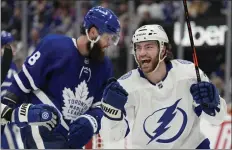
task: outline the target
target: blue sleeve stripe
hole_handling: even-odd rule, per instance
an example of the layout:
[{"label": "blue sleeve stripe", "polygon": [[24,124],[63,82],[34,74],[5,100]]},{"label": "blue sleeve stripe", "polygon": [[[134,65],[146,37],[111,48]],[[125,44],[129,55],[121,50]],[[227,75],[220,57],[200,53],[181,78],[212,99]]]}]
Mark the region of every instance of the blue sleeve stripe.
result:
[{"label": "blue sleeve stripe", "polygon": [[14,74],[14,78],[17,84],[21,90],[25,93],[30,93],[31,90],[26,88],[20,79],[18,75],[19,74]]},{"label": "blue sleeve stripe", "polygon": [[125,136],[126,138],[127,136],[130,132],[130,129],[128,121],[125,119],[124,119],[127,125],[127,130]]},{"label": "blue sleeve stripe", "polygon": [[24,63],[22,69],[30,84],[33,89],[33,90],[37,90],[40,89],[36,86],[32,77],[26,68],[25,64]]}]

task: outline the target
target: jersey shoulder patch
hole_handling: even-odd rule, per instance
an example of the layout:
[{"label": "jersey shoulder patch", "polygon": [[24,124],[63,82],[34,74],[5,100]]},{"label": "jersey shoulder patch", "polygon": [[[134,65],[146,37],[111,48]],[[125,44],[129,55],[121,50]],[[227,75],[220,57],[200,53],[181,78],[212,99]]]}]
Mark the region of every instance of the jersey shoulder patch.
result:
[{"label": "jersey shoulder patch", "polygon": [[184,64],[193,64],[191,61],[179,59],[176,59],[179,63]]},{"label": "jersey shoulder patch", "polygon": [[130,71],[128,72],[119,78],[119,80],[124,80],[130,77],[132,73],[132,71]]}]

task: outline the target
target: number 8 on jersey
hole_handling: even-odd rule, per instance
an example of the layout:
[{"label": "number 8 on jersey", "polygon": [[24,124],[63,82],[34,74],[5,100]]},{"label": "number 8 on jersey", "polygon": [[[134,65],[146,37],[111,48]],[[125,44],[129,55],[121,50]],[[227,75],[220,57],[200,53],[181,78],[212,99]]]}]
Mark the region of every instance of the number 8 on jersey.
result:
[{"label": "number 8 on jersey", "polygon": [[32,55],[28,60],[28,62],[30,65],[34,65],[36,61],[40,58],[41,54],[38,50],[37,52]]}]

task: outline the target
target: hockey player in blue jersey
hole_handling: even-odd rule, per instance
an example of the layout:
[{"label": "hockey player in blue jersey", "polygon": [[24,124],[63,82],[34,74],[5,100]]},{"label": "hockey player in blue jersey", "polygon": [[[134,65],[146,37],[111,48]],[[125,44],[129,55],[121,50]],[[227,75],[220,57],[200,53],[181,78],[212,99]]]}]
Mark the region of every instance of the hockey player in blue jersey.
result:
[{"label": "hockey player in blue jersey", "polygon": [[[6,93],[6,89],[11,85],[11,82],[13,78],[13,75],[17,73],[17,68],[14,62],[12,62],[9,70],[8,71],[7,75],[4,81],[1,86],[1,96],[2,96]],[[13,43],[14,42],[14,38],[11,33],[4,31],[2,31],[1,34],[1,53],[4,53],[4,47],[6,44],[10,44],[10,47],[11,45],[13,56],[16,48]]]},{"label": "hockey player in blue jersey", "polygon": [[[20,107],[13,109],[1,103],[1,125],[2,129],[1,136],[1,148],[8,149],[17,149],[19,148],[18,143],[19,145],[20,136],[17,125],[21,127],[27,126],[29,124],[45,125],[46,126],[49,124],[53,124],[55,127],[58,123],[59,125],[59,120],[52,122],[52,114],[53,112],[53,117],[57,117],[58,120],[59,118],[55,115],[59,115],[57,111],[53,108],[50,106],[43,104],[37,105],[37,106],[29,104],[27,104],[28,110],[25,114],[26,114],[27,118],[19,113],[17,112],[25,111],[25,104],[22,104]],[[12,61],[9,69],[6,75],[6,78],[2,80],[4,81],[1,86],[1,97],[3,97],[9,87],[10,86],[13,79],[13,75],[17,73],[17,69],[16,66],[13,61]],[[10,45],[13,56],[16,48],[14,42],[14,38],[11,33],[2,30],[1,35],[1,53],[4,55],[5,46]],[[43,114],[48,114],[47,118],[43,118]],[[10,59],[9,62],[11,61]],[[3,70],[6,71],[8,70]]]},{"label": "hockey player in blue jersey", "polygon": [[[4,125],[2,129],[1,140],[1,146],[2,148],[13,149],[18,148],[17,145],[16,138],[14,138],[15,136],[13,129],[14,127],[17,131],[18,127],[13,123],[9,123],[5,125]],[[12,60],[10,67],[8,71],[5,79],[1,86],[1,98],[6,93],[7,89],[11,84],[11,82],[13,79],[13,75],[17,73],[17,68],[14,62]],[[16,48],[14,42],[14,38],[11,33],[4,31],[2,31],[1,34],[1,51],[2,55],[4,52],[5,45],[8,44],[10,45],[12,50],[12,54],[14,54],[15,48]],[[13,139],[11,140],[6,140],[8,139]]]},{"label": "hockey player in blue jersey", "polygon": [[200,69],[200,74],[202,82],[197,82],[195,70],[193,63],[185,60],[172,59],[169,47],[169,40],[162,26],[158,25],[145,25],[136,30],[132,38],[134,54],[135,59],[139,67],[127,73],[116,81],[111,81],[106,87],[103,95],[102,108],[104,112],[104,116],[101,121],[102,128],[101,133],[103,140],[117,141],[127,136],[130,131],[132,135],[132,148],[139,149],[209,149],[209,139],[203,135],[200,130],[200,118],[204,118],[213,124],[218,125],[223,121],[226,114],[226,104],[224,99],[220,97],[216,88],[209,80],[207,76]]},{"label": "hockey player in blue jersey", "polygon": [[81,148],[91,139],[93,135],[98,133],[101,127],[100,124],[100,120],[103,114],[101,110],[98,106],[100,102],[104,88],[104,84],[112,75],[112,66],[110,61],[104,54],[104,50],[110,46],[118,43],[119,39],[120,25],[117,16],[109,9],[101,7],[94,7],[88,11],[84,19],[81,36],[77,39],[71,38],[61,35],[48,35],[39,43],[35,51],[26,60],[22,67],[22,70],[16,75],[12,84],[3,100],[7,104],[12,102],[8,100],[9,96],[17,105],[23,102],[22,95],[28,95],[29,99],[32,104],[39,104],[41,103],[56,107],[62,116],[60,125],[54,132],[49,132],[45,127],[28,127],[21,129],[23,141],[25,148],[37,148],[41,149],[48,148],[52,149],[69,148]]}]

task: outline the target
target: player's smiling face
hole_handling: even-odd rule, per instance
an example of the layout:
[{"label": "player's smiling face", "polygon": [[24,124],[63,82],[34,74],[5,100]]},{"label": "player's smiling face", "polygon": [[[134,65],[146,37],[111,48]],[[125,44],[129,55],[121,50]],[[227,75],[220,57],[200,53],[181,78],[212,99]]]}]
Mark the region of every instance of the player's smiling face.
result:
[{"label": "player's smiling face", "polygon": [[159,48],[158,43],[155,41],[146,41],[144,42],[140,42],[135,44],[135,52],[136,56],[139,66],[144,73],[148,73],[153,71],[157,65],[158,64],[158,60]]}]

